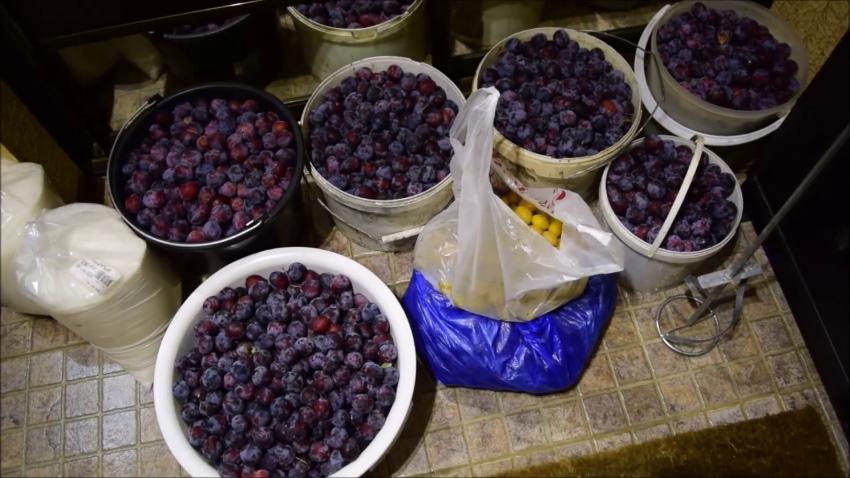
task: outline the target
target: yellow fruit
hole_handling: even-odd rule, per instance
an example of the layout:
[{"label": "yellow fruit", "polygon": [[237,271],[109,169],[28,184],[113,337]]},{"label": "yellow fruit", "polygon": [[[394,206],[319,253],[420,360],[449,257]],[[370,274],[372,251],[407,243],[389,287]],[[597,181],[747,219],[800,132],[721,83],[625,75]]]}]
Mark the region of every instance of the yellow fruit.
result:
[{"label": "yellow fruit", "polygon": [[550,224],[547,230],[557,237],[560,237],[562,230],[562,224],[559,220],[553,219]]},{"label": "yellow fruit", "polygon": [[559,237],[555,235],[550,230],[548,231],[543,232],[543,237],[552,245],[557,248],[559,247]]},{"label": "yellow fruit", "polygon": [[[533,217],[532,220],[531,228],[535,231],[540,234],[543,234],[545,230],[545,226],[544,228],[539,222],[537,223],[536,224]],[[535,218],[539,216],[534,216]]]},{"label": "yellow fruit", "polygon": [[506,197],[507,197],[510,205],[514,205],[518,203],[520,200],[519,196],[514,192],[512,191],[508,193]]},{"label": "yellow fruit", "polygon": [[539,228],[540,232],[547,229],[550,224],[549,220],[545,214],[541,213],[534,215],[531,220],[532,225],[535,229]]},{"label": "yellow fruit", "polygon": [[517,215],[528,225],[531,221],[532,217],[532,211],[523,205],[518,205],[514,210]]},{"label": "yellow fruit", "polygon": [[537,208],[531,203],[523,199],[523,200],[520,201],[519,206],[523,206],[533,213],[534,212],[536,212]]}]

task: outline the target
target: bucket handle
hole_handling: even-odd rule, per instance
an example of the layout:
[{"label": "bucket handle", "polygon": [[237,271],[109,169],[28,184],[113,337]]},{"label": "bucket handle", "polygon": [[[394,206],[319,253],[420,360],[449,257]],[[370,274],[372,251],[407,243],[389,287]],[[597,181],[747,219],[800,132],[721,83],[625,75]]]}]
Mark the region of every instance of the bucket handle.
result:
[{"label": "bucket handle", "polygon": [[375,236],[362,228],[351,223],[330,209],[321,198],[317,197],[316,200],[329,214],[342,223],[358,232],[365,235],[371,239],[386,244],[396,242],[401,240],[416,236],[423,230],[424,226],[420,226],[413,228],[381,236]]},{"label": "bucket handle", "polygon": [[655,240],[651,246],[648,257],[652,259],[666,237],[684,201],[691,184],[693,180],[704,149],[704,138],[698,134],[694,140],[696,145],[687,171],[682,184],[667,216]]}]

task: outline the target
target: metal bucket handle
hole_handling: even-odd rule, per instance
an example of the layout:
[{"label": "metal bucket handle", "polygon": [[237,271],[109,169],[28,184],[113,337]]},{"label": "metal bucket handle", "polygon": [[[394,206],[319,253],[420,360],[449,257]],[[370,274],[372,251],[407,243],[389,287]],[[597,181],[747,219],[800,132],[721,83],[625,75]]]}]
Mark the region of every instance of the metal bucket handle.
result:
[{"label": "metal bucket handle", "polygon": [[648,257],[653,258],[657,252],[668,233],[684,201],[696,173],[704,147],[704,137],[698,136],[694,139],[696,146],[687,171],[682,184],[667,216],[655,240],[651,246]]}]

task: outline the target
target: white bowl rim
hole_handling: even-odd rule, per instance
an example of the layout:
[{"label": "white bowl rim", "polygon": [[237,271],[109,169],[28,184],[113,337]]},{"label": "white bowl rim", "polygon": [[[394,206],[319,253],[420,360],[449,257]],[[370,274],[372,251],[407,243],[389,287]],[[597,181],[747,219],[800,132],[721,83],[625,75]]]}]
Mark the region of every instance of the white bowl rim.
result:
[{"label": "white bowl rim", "polygon": [[163,338],[157,357],[154,380],[154,402],[157,421],[168,447],[179,463],[193,477],[217,477],[219,473],[189,443],[171,390],[174,382],[174,366],[184,334],[191,331],[205,299],[225,287],[232,286],[252,274],[259,273],[266,269],[279,268],[298,261],[310,268],[331,271],[347,275],[355,286],[355,291],[362,293],[378,304],[391,326],[391,333],[398,350],[397,366],[400,373],[395,399],[383,427],[372,441],[355,460],[331,476],[361,476],[375,466],[397,439],[410,411],[416,374],[416,354],[412,333],[404,311],[396,297],[382,280],[364,266],[347,257],[325,250],[301,247],[290,247],[267,250],[245,257],[222,268],[197,287],[177,311]]}]

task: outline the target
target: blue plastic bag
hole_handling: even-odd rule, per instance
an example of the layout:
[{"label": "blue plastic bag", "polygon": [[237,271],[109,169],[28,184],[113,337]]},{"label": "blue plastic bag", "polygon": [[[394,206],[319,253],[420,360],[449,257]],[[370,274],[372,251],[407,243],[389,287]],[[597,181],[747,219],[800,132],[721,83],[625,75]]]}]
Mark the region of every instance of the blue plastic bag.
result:
[{"label": "blue plastic bag", "polygon": [[414,271],[411,281],[402,301],[412,327],[416,345],[421,357],[427,361],[436,379],[447,385],[475,388],[533,393],[548,393],[563,390],[575,384],[588,361],[615,307],[617,292],[614,274],[590,276],[584,293],[561,307],[528,322],[506,322],[481,316],[453,307],[450,301],[429,283],[419,271]]}]

